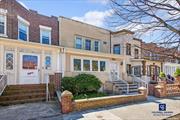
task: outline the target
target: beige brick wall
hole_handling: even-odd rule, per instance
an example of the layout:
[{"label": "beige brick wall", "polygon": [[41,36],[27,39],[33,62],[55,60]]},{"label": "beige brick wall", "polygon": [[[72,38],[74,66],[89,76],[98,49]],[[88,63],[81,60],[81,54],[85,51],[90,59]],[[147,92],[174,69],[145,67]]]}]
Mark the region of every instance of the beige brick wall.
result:
[{"label": "beige brick wall", "polygon": [[[74,44],[75,36],[80,36],[88,38],[93,40],[97,40],[101,41],[100,44],[100,51],[106,53],[110,53],[110,32],[107,30],[90,25],[83,23],[72,20],[67,18],[61,17],[60,18],[60,26],[59,30],[60,32],[60,36],[61,46],[67,47],[74,48],[75,45]],[[104,43],[105,41],[106,43],[106,44]]]}]

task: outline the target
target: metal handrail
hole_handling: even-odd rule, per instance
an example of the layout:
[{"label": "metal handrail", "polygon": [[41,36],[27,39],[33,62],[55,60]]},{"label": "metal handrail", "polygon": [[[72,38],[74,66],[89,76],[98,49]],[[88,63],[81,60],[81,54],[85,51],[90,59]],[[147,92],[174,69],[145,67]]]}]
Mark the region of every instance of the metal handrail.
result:
[{"label": "metal handrail", "polygon": [[133,82],[137,82],[138,83],[138,87],[143,87],[141,86],[148,88],[148,81],[143,80],[138,77],[134,76],[136,75],[131,75],[133,78]]},{"label": "metal handrail", "polygon": [[126,92],[128,95],[129,91],[129,85],[127,81],[123,80],[121,80],[119,76],[113,73],[115,75],[113,75],[115,78],[115,80],[112,80],[112,72],[111,75],[111,81],[115,81],[113,82],[118,81],[119,81],[123,83],[127,86]]},{"label": "metal handrail", "polygon": [[7,85],[7,75],[2,75],[2,77],[0,79],[0,96],[1,96]]}]

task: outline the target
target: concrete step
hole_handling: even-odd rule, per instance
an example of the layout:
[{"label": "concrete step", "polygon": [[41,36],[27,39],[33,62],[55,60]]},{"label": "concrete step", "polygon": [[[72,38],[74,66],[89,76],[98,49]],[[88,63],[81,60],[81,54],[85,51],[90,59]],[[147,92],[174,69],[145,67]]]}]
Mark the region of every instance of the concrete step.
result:
[{"label": "concrete step", "polygon": [[0,96],[0,102],[7,101],[21,100],[29,99],[40,98],[45,98],[46,97],[46,93],[45,92],[43,93],[30,93],[26,94],[28,93],[24,94],[16,95],[17,94],[13,95]]},{"label": "concrete step", "polygon": [[28,99],[18,100],[8,101],[4,101],[0,102],[0,106],[6,106],[10,105],[21,104],[34,102],[45,101],[45,100],[44,96],[43,98],[38,98]]}]

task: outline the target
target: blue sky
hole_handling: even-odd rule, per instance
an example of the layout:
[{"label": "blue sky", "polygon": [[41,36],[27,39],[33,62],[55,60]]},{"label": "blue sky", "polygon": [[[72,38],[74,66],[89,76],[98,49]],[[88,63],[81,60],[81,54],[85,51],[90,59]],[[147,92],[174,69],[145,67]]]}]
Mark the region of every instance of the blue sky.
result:
[{"label": "blue sky", "polygon": [[[111,23],[106,21],[112,16],[112,9],[110,8],[108,0],[16,0],[18,1],[25,7],[28,9],[30,9],[38,11],[38,13],[43,14],[49,16],[53,15],[56,16],[62,16],[74,19],[80,21],[97,26],[109,29],[114,29],[115,31],[115,28],[111,28],[109,27]],[[151,34],[146,34],[140,37],[142,39],[146,41],[150,41],[155,37]]]},{"label": "blue sky", "polygon": [[63,16],[88,23],[91,24],[101,27],[105,27],[105,20],[109,15],[110,17],[110,8],[108,4],[108,0],[18,0],[21,4],[30,9],[37,10],[39,13],[50,16],[52,15],[57,16]]}]

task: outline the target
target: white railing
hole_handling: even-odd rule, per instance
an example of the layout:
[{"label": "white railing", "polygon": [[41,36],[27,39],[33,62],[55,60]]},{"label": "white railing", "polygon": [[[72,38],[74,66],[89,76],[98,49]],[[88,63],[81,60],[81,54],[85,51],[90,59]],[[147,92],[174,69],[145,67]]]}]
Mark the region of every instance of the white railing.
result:
[{"label": "white railing", "polygon": [[128,95],[129,91],[129,85],[127,81],[123,80],[121,80],[119,76],[114,72],[111,72],[110,77],[111,75],[111,81],[115,83],[116,82],[121,82],[127,86],[126,89],[127,87],[126,92]]},{"label": "white railing", "polygon": [[0,96],[1,96],[3,92],[7,85],[7,75],[0,75]]},{"label": "white railing", "polygon": [[138,89],[140,87],[144,87],[148,89],[148,82],[150,81],[143,80],[140,78],[134,75],[130,75],[132,76],[133,83],[137,83],[138,85]]}]

